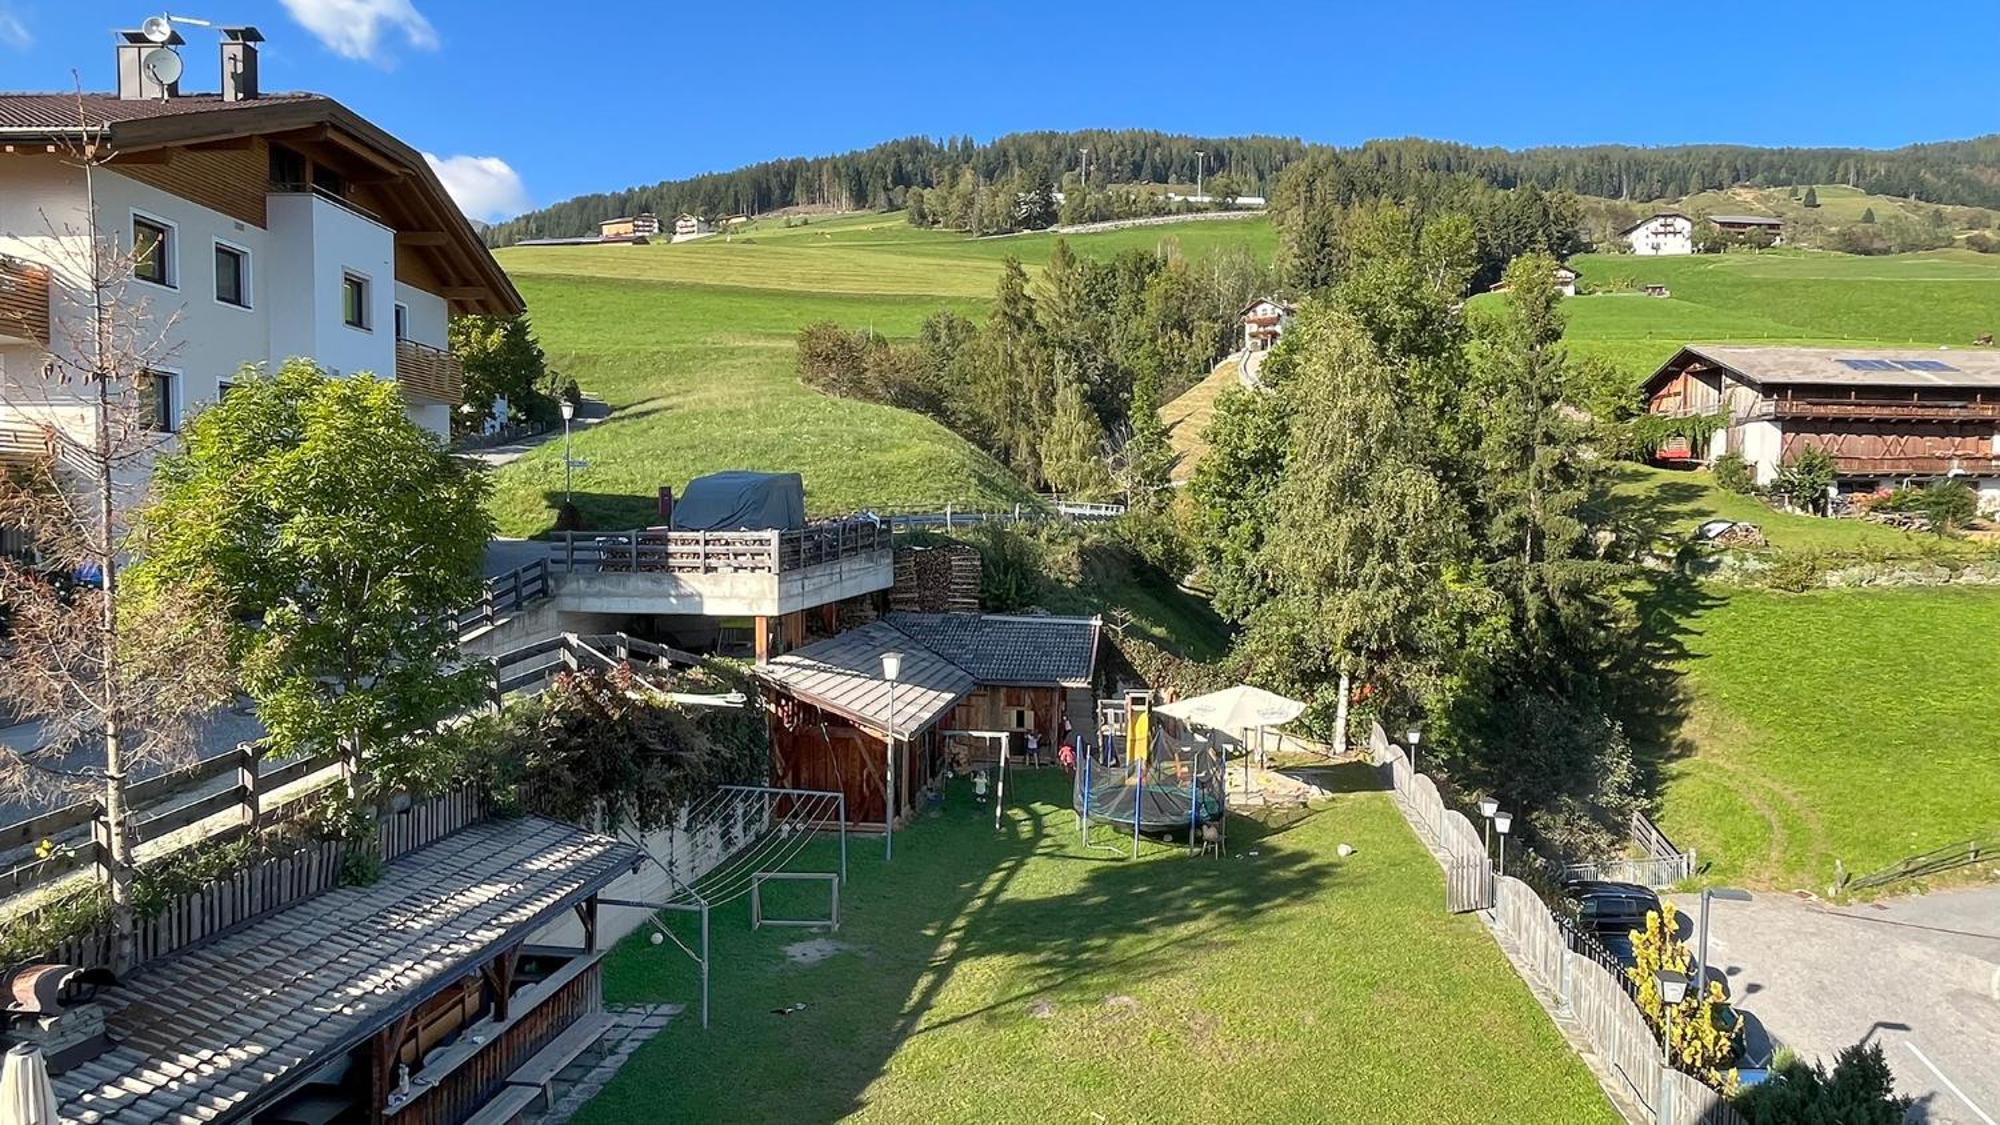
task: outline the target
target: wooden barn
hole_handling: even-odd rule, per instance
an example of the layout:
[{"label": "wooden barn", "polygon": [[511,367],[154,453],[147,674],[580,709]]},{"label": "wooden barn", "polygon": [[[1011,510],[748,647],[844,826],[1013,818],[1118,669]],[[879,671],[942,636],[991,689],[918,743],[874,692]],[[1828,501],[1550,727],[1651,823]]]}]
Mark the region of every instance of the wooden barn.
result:
[{"label": "wooden barn", "polygon": [[[1095,618],[897,612],[869,624],[805,646],[759,666],[758,674],[770,688],[774,786],[844,792],[851,824],[882,825],[886,814],[887,735],[894,732],[898,757],[895,815],[900,822],[915,808],[915,797],[943,768],[946,736],[959,733],[1010,739],[1017,753],[1032,732],[1050,751],[1069,729],[1091,735],[1093,677],[1102,622]],[[892,686],[883,673],[883,656],[900,653],[900,677]]]},{"label": "wooden barn", "polygon": [[1752,467],[1759,483],[1768,483],[1806,447],[1832,454],[1842,491],[1862,491],[1946,477],[1960,479],[1978,491],[1983,509],[2000,508],[2000,353],[1982,351],[1724,346],[1685,347],[1651,376],[1645,386],[1649,413],[1672,416],[1724,415],[1724,425],[1699,449],[1680,439],[1661,448],[1658,460],[1706,464],[1728,452],[1741,455]]}]

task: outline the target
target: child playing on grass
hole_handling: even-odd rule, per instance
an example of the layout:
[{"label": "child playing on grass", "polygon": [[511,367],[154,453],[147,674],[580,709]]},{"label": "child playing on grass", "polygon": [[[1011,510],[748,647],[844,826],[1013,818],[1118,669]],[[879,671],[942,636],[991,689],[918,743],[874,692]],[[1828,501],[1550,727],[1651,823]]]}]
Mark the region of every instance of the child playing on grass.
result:
[{"label": "child playing on grass", "polygon": [[986,803],[989,784],[987,773],[983,768],[973,774],[973,787],[976,803],[982,804]]}]

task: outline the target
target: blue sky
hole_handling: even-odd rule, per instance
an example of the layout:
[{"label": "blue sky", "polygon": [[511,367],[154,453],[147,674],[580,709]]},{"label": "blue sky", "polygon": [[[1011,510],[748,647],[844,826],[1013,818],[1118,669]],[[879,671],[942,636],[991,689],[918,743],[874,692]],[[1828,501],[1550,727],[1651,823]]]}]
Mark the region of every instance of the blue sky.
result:
[{"label": "blue sky", "polygon": [[[1040,3],[931,3],[679,5],[614,0],[185,0],[187,14],[263,28],[265,88],[327,92],[439,159],[461,202],[485,219],[585,192],[648,183],[780,156],[838,152],[898,136],[1129,126],[1213,135],[1268,133],[1348,145],[1371,137],[1421,135],[1484,144],[1745,142],[1763,144],[1887,146],[2000,131],[1994,98],[2000,7],[1985,0],[1943,0],[1894,19],[1883,5],[1765,3],[1749,14],[1568,3]],[[91,89],[111,86],[111,32],[157,12],[143,0],[0,0],[0,89],[67,89],[73,67]],[[186,89],[216,88],[213,35],[188,27]]]}]

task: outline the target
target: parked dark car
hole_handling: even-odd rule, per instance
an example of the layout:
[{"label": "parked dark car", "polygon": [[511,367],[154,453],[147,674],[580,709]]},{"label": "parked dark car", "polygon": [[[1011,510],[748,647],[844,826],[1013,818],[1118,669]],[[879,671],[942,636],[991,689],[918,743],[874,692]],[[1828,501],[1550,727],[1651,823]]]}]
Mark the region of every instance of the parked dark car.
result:
[{"label": "parked dark car", "polygon": [[1580,880],[1565,884],[1564,891],[1578,905],[1577,927],[1608,949],[1621,965],[1628,968],[1636,963],[1630,933],[1645,928],[1647,913],[1662,910],[1660,899],[1652,890],[1638,884],[1595,880]]}]

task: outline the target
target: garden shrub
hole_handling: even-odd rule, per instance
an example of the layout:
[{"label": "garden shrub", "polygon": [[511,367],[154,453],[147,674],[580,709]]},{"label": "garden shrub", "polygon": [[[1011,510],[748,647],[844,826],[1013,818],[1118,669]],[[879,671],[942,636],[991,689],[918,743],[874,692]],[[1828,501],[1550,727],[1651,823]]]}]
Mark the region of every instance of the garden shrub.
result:
[{"label": "garden shrub", "polygon": [[1711,468],[1717,485],[1727,491],[1744,495],[1753,494],[1756,490],[1754,471],[1750,464],[1740,453],[1731,451],[1717,458]]},{"label": "garden shrub", "polygon": [[[1734,1086],[1735,1032],[1724,1028],[1718,1018],[1727,1003],[1721,983],[1690,981],[1684,1000],[1673,1008],[1670,1049],[1676,1068],[1696,1076],[1714,1087],[1725,1090]],[[1662,1028],[1666,1007],[1660,995],[1655,973],[1662,970],[1691,975],[1694,961],[1692,950],[1678,938],[1678,914],[1672,902],[1664,902],[1660,911],[1648,913],[1644,929],[1632,932],[1635,965],[1626,972],[1638,987],[1637,1003],[1650,1024]]]},{"label": "garden shrub", "polygon": [[1958,480],[1942,479],[1933,482],[1919,492],[1915,500],[1915,507],[1928,519],[1931,532],[1941,536],[1963,528],[1978,517],[1977,495],[1972,488]]},{"label": "garden shrub", "polygon": [[1893,1078],[1879,1043],[1846,1047],[1837,1056],[1832,1070],[1798,1060],[1795,1056],[1780,1058],[1766,1081],[1739,1093],[1732,1104],[1749,1125],[1789,1125],[1800,1122],[1838,1122],[1844,1125],[1901,1125],[1911,1101],[1894,1093]]}]

